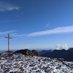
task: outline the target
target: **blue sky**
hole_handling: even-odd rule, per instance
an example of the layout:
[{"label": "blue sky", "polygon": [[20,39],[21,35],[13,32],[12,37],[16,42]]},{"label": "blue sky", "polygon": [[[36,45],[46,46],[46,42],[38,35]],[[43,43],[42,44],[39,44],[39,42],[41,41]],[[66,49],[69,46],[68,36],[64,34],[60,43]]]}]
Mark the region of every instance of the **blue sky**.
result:
[{"label": "blue sky", "polygon": [[1,37],[0,38],[0,49],[2,50],[6,50],[7,48],[7,39],[3,38],[3,37],[7,36],[8,31],[9,32],[11,33],[11,37],[13,37],[13,39],[11,39],[11,49],[29,48],[31,49],[36,48],[34,49],[39,48],[45,49],[54,48],[63,47],[67,48],[68,47],[72,47],[73,45],[73,0],[0,0],[0,36],[3,36]]}]

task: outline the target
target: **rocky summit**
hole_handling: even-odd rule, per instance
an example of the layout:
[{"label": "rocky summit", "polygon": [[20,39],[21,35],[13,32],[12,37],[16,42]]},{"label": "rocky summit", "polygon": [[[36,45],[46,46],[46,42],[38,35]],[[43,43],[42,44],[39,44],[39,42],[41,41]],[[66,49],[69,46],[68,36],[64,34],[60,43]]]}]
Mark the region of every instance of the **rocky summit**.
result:
[{"label": "rocky summit", "polygon": [[0,53],[0,73],[73,73],[73,62],[61,61],[55,58],[53,59],[45,57],[31,56],[27,56],[20,54],[15,54],[11,55],[10,53],[10,55],[6,53],[2,53],[1,55]]}]

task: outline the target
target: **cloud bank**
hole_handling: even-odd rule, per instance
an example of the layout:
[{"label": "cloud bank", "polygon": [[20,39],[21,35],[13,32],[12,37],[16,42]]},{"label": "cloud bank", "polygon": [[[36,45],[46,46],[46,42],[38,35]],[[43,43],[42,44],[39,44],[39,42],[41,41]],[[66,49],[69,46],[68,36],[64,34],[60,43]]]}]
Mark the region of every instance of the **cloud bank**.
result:
[{"label": "cloud bank", "polygon": [[69,48],[68,44],[66,43],[62,44],[57,44],[56,49],[58,50],[62,50],[63,49],[68,50]]},{"label": "cloud bank", "polygon": [[0,12],[6,11],[19,10],[20,7],[17,6],[6,2],[0,1]]},{"label": "cloud bank", "polygon": [[29,32],[28,37],[39,36],[47,35],[56,34],[66,33],[73,32],[73,25],[71,26],[58,27],[53,29],[42,31],[30,33]]},{"label": "cloud bank", "polygon": [[21,38],[29,37],[42,36],[47,35],[56,34],[69,33],[71,32],[72,34],[73,30],[73,25],[71,26],[58,27],[53,29],[43,31],[28,33],[30,34],[20,34],[15,31],[9,31],[1,32],[0,31],[0,35],[4,35],[9,33],[10,32],[11,34],[11,36]]}]

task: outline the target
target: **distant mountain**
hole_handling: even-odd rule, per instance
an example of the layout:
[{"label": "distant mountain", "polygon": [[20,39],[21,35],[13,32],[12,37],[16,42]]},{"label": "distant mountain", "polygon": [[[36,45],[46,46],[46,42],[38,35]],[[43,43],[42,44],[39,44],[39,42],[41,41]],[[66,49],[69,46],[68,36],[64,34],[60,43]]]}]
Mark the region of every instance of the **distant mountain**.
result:
[{"label": "distant mountain", "polygon": [[63,49],[61,50],[52,50],[54,51],[48,50],[44,50],[39,52],[40,56],[53,58],[63,58],[65,60],[69,61],[73,61],[73,48],[69,48],[68,50]]}]

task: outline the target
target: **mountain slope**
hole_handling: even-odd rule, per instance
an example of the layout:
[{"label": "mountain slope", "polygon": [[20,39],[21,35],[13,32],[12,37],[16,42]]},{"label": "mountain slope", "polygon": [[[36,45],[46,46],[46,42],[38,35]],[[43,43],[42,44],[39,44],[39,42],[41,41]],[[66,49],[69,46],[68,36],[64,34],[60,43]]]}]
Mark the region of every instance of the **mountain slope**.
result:
[{"label": "mountain slope", "polygon": [[73,61],[73,48],[68,49],[70,50],[61,49],[63,50],[56,50],[50,51],[48,50],[39,52],[40,54],[40,56],[53,58],[63,58],[65,60],[69,61]]},{"label": "mountain slope", "polygon": [[70,62],[64,61],[64,63],[63,63],[57,59],[52,59],[45,57],[40,57],[32,56],[34,57],[30,56],[25,56],[21,54],[13,54],[13,55],[9,57],[10,56],[4,56],[8,54],[6,53],[2,54],[4,53],[2,53],[0,57],[0,73],[73,73],[73,62]]}]

